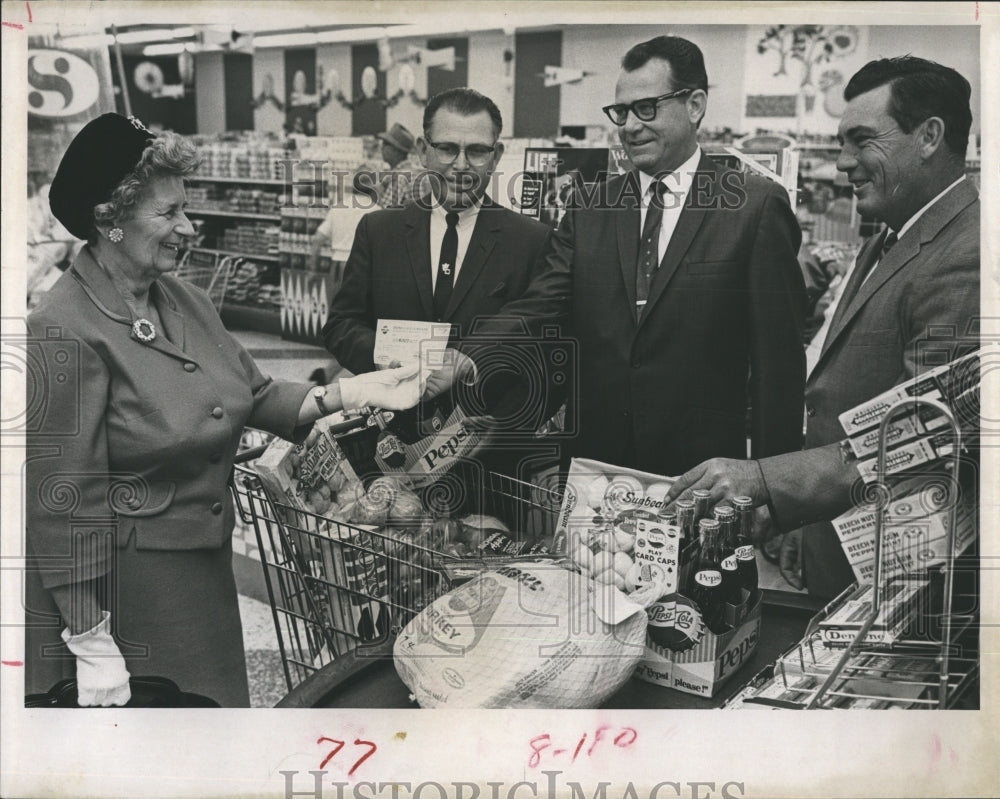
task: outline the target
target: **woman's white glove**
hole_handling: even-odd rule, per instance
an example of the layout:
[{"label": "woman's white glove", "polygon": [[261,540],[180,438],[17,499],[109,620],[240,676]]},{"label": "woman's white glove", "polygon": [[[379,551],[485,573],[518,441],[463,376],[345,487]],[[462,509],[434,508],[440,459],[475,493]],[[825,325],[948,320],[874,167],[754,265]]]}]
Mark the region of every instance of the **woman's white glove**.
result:
[{"label": "woman's white glove", "polygon": [[339,380],[339,384],[342,404],[345,410],[353,410],[370,406],[388,410],[406,410],[417,405],[423,392],[426,376],[421,374],[420,364],[409,365],[378,371]]},{"label": "woman's white glove", "polygon": [[102,611],[102,621],[89,631],[73,636],[68,629],[64,629],[61,635],[68,648],[76,657],[78,700],[79,706],[124,706],[131,698],[129,676],[123,657],[110,632],[110,612]]}]

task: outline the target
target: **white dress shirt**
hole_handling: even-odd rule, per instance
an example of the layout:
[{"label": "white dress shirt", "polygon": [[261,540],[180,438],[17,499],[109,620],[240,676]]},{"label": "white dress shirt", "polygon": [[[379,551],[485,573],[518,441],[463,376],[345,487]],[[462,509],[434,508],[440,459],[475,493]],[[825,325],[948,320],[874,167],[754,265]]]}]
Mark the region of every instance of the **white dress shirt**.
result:
[{"label": "white dress shirt", "polygon": [[[459,273],[466,254],[481,206],[479,202],[458,212],[457,233],[457,262],[454,266],[453,277],[453,287],[457,282]],[[435,204],[431,211],[430,228],[430,257],[432,284],[432,289],[436,288],[436,283],[441,249],[444,236],[447,230],[447,212],[442,206]]]},{"label": "white dress shirt", "polygon": [[[679,217],[685,206],[702,153],[700,147],[674,171],[661,177],[660,181],[666,188],[668,193],[664,198],[664,205],[658,241],[658,255],[657,264],[661,262],[677,224]],[[640,171],[639,176],[642,195],[639,230],[642,231],[645,223],[646,214],[651,198],[649,189],[654,180],[653,176]]]},{"label": "white dress shirt", "polygon": [[[897,242],[912,227],[925,212],[953,188],[965,179],[965,175],[963,174],[933,198],[907,220],[897,233]],[[862,286],[867,281],[878,266],[881,258],[876,262],[862,281]]]}]

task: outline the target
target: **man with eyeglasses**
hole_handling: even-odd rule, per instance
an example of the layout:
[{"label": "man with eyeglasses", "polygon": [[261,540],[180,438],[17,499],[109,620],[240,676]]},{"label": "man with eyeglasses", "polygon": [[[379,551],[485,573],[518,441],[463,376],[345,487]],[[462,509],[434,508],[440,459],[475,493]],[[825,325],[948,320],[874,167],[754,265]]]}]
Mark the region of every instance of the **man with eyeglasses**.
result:
[{"label": "man with eyeglasses", "polygon": [[[552,229],[495,203],[487,193],[491,178],[503,153],[501,112],[491,99],[469,88],[454,88],[430,98],[423,115],[423,134],[416,146],[425,170],[413,178],[414,202],[403,208],[377,210],[361,218],[345,270],[343,285],[333,301],[323,334],[327,347],[342,365],[355,374],[374,370],[375,327],[380,318],[450,323],[452,344],[457,346],[469,333],[478,318],[496,314],[504,304],[522,295],[535,274]],[[524,419],[524,387],[510,370],[484,370],[475,391],[466,399],[476,407],[465,407],[466,413],[503,419],[517,417],[526,434],[546,420],[540,408],[533,408],[534,418]],[[425,421],[449,412],[450,396],[440,399],[443,412],[425,405],[419,414]]]},{"label": "man with eyeglasses", "polygon": [[[801,442],[804,359],[801,335],[805,306],[804,282],[796,258],[801,234],[783,187],[768,180],[723,168],[700,151],[697,135],[707,107],[707,80],[702,53],[696,45],[679,37],[661,36],[633,47],[624,57],[613,104],[605,108],[635,169],[571,203],[548,248],[544,270],[525,296],[506,305],[501,315],[536,322],[567,317],[578,348],[579,396],[569,396],[569,410],[578,430],[571,454],[665,475],[678,475],[709,456],[747,457],[747,409],[753,453],[774,454],[797,449]],[[507,323],[497,318],[489,327],[501,332]]]}]

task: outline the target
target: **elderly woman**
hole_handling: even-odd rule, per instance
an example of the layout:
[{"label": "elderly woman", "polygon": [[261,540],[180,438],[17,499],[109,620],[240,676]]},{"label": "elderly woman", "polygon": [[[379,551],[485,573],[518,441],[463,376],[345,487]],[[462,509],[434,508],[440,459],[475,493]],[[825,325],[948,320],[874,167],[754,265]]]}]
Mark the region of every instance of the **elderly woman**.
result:
[{"label": "elderly woman", "polygon": [[421,387],[415,368],[401,368],[350,378],[320,388],[269,379],[225,328],[206,293],[170,275],[192,227],[186,215],[183,177],[196,169],[196,153],[190,142],[170,133],[155,138],[138,120],[107,113],[86,125],[69,145],[50,189],[51,211],[74,236],[88,241],[75,261],[27,319],[43,383],[29,386],[29,405],[36,410],[29,435],[26,532],[30,564],[27,581],[26,689],[30,693],[48,690],[58,679],[76,674],[80,705],[122,705],[129,700],[129,674],[170,677],[184,691],[205,695],[224,706],[249,706],[245,656],[230,555],[234,514],[226,487],[242,429],[249,424],[291,440],[302,440],[317,417],[342,409],[372,405],[401,410],[417,404]]}]

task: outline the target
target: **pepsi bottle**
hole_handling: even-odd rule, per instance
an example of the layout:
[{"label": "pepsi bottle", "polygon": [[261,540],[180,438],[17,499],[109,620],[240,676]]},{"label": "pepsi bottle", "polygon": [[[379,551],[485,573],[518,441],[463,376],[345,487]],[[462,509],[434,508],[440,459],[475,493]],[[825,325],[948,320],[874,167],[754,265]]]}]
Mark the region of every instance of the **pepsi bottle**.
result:
[{"label": "pepsi bottle", "polygon": [[739,496],[732,499],[736,515],[735,534],[735,549],[741,585],[745,589],[752,593],[757,590],[759,583],[759,577],[753,540],[753,501],[751,497]]},{"label": "pepsi bottle", "polygon": [[735,547],[734,525],[735,521],[735,512],[732,507],[719,505],[714,510],[714,517],[720,524],[719,539],[719,556],[725,593],[727,602],[737,606],[742,600],[741,584]]},{"label": "pepsi bottle", "polygon": [[713,519],[702,519],[699,523],[700,552],[695,566],[691,572],[691,576],[687,590],[689,595],[697,604],[706,628],[717,635],[728,629],[725,620],[725,610],[726,598],[722,580],[722,571],[718,553],[719,522]]}]

